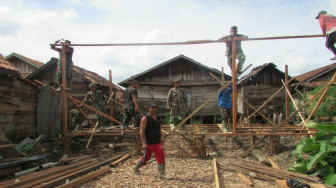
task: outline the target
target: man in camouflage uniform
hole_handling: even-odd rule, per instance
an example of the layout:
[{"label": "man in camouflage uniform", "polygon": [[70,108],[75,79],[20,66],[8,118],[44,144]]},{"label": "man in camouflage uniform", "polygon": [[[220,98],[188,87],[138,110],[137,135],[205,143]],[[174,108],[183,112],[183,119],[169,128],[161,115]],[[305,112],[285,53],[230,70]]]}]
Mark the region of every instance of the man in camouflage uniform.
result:
[{"label": "man in camouflage uniform", "polygon": [[122,123],[122,135],[126,134],[125,133],[126,127],[127,129],[129,124],[132,117],[134,120],[134,125],[135,129],[139,130],[140,128],[140,118],[141,120],[140,113],[140,109],[138,103],[138,94],[137,89],[139,86],[139,84],[137,80],[132,80],[131,83],[131,87],[124,90],[123,94],[124,98],[123,118]]},{"label": "man in camouflage uniform", "polygon": [[77,109],[75,105],[74,106],[74,107],[70,112],[71,125],[71,129],[75,130],[80,129],[81,129],[82,124],[84,121],[85,120],[83,116],[80,111],[80,110]]},{"label": "man in camouflage uniform", "polygon": [[[105,109],[107,102],[102,92],[103,91],[97,90],[97,85],[94,83],[90,83],[88,88],[92,91],[87,92],[87,94],[85,97],[83,102],[86,104],[90,101],[93,103],[93,107],[100,111],[106,110]],[[98,126],[96,126],[101,128],[104,124],[104,119],[100,114],[96,113],[97,116]]]},{"label": "man in camouflage uniform", "polygon": [[[239,61],[237,69],[237,73],[240,74],[244,63],[245,61],[245,56],[242,50],[241,45],[241,41],[236,41],[236,59],[240,60]],[[223,37],[218,40],[233,39],[245,39],[249,38],[245,35],[238,34],[237,26],[232,26],[230,30],[230,33],[232,34]],[[231,69],[232,69],[232,42],[230,41],[228,42],[226,42],[226,54],[224,55],[228,56],[228,64]]]},{"label": "man in camouflage uniform", "polygon": [[[187,111],[188,109],[187,100],[187,96],[185,90],[182,88],[180,88],[180,82],[179,80],[175,80],[173,83],[173,85],[174,87],[169,90],[168,95],[167,101],[168,109],[171,110],[170,113],[173,119],[174,126],[176,127],[186,116]],[[182,126],[182,129],[184,130],[186,129],[185,122]]]},{"label": "man in camouflage uniform", "polygon": [[[70,45],[72,43],[68,40],[63,41],[65,42],[61,42],[61,45],[64,46],[66,57],[66,74],[67,90],[71,91],[72,85],[72,72],[73,66],[72,57],[74,50],[72,47],[66,45]],[[59,58],[56,75],[59,86],[60,87],[56,90],[60,91],[61,86],[62,82],[62,60],[61,62],[62,56],[61,58],[62,52],[61,54],[62,49],[60,48],[56,48],[55,45],[52,45],[51,48],[52,49],[58,52],[59,52]],[[57,44],[62,40],[58,40],[54,43]]]},{"label": "man in camouflage uniform", "polygon": [[[221,114],[222,122],[222,130],[227,132],[228,128],[227,126],[229,118],[231,117],[232,111],[231,112],[232,106],[232,101],[231,97],[232,91],[232,83],[231,85],[230,83],[229,88],[223,90],[218,94],[219,102],[219,106]],[[224,85],[222,84],[219,86],[221,87]]]}]

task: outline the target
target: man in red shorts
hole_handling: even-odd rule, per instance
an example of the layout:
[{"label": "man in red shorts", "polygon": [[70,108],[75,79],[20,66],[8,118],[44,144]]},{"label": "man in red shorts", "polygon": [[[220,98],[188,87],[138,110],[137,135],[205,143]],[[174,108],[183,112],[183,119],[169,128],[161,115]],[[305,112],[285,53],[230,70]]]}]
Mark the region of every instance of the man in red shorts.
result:
[{"label": "man in red shorts", "polygon": [[142,158],[132,167],[134,173],[138,175],[142,174],[139,172],[139,168],[145,165],[150,159],[152,154],[154,153],[156,157],[158,164],[159,179],[160,178],[166,178],[165,171],[165,158],[163,146],[161,142],[161,125],[160,118],[157,116],[158,106],[155,102],[150,102],[148,105],[148,109],[149,113],[141,119],[140,128],[140,135],[142,143],[142,147],[144,150],[144,154]]}]

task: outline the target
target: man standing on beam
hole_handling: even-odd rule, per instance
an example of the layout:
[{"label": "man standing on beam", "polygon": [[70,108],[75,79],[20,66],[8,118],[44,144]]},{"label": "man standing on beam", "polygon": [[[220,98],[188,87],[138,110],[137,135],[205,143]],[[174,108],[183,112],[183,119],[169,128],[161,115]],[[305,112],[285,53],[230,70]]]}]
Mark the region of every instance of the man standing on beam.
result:
[{"label": "man standing on beam", "polygon": [[[241,41],[239,40],[237,41],[236,42],[236,59],[240,60],[239,61],[237,69],[237,73],[239,74],[243,73],[240,71],[242,71],[243,65],[245,61],[245,57],[246,58],[241,47]],[[230,30],[230,35],[225,36],[219,39],[219,40],[236,39],[246,39],[248,38],[246,35],[238,34],[237,26],[232,26]],[[226,41],[226,56],[228,56],[228,65],[231,69],[232,71],[232,41],[228,41],[227,43]]]}]

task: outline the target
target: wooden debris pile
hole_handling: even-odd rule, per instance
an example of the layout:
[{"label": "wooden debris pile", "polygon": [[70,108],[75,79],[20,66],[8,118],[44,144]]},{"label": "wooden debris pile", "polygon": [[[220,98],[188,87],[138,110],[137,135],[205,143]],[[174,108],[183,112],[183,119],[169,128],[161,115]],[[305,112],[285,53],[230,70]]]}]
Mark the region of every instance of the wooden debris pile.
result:
[{"label": "wooden debris pile", "polygon": [[94,155],[89,155],[83,156],[64,159],[59,161],[59,166],[55,166],[45,170],[40,171],[27,175],[7,181],[0,183],[0,187],[6,188],[15,187],[54,187],[60,185],[60,187],[73,187],[78,185],[86,181],[94,178],[110,171],[110,167],[116,165],[126,159],[130,157],[130,154],[122,154],[108,159],[100,160]]}]

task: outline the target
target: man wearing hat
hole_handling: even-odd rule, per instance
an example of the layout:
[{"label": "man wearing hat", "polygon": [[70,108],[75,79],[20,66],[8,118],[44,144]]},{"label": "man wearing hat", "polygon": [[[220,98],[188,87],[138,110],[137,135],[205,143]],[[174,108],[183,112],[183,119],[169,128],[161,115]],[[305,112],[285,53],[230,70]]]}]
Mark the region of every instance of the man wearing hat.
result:
[{"label": "man wearing hat", "polygon": [[[240,74],[244,63],[245,61],[245,56],[241,47],[241,41],[239,40],[237,41],[236,42],[236,59],[240,60],[239,61],[237,68],[237,73]],[[238,34],[237,26],[232,26],[230,30],[230,35],[225,36],[219,39],[219,40],[234,39],[246,39],[248,38],[246,35]],[[226,54],[224,55],[228,56],[228,64],[232,71],[232,43],[233,42],[229,41],[227,42],[226,43]]]},{"label": "man wearing hat", "polygon": [[[86,94],[86,95],[83,102],[86,104],[90,101],[93,103],[93,107],[100,111],[104,110],[107,103],[106,99],[103,94],[102,91],[98,90],[97,89],[97,85],[94,83],[90,83],[88,88],[91,90]],[[98,123],[97,127],[102,127],[104,123],[104,119],[100,114],[96,113],[98,120],[97,118]]]},{"label": "man wearing hat", "polygon": [[71,91],[72,85],[72,74],[73,66],[72,57],[74,50],[73,48],[69,46],[72,43],[68,40],[63,41],[65,42],[61,42],[63,39],[62,40],[58,40],[53,44],[55,45],[51,45],[51,49],[55,50],[55,51],[59,52],[59,58],[56,75],[59,86],[60,87],[56,90],[60,91],[61,86],[62,82],[62,60],[61,62],[62,56],[62,50],[61,48],[57,48],[54,46],[60,42],[62,43],[60,44],[65,47],[64,48],[66,56],[66,74],[67,90]]},{"label": "man wearing hat", "polygon": [[[232,106],[232,101],[231,97],[232,91],[232,83],[231,85],[230,83],[229,88],[223,90],[218,94],[219,102],[219,106],[221,114],[222,122],[222,130],[227,132],[228,128],[227,126],[229,118],[231,117],[232,111],[231,112]],[[224,84],[220,84],[220,87],[224,86],[222,85]]]},{"label": "man wearing hat", "polygon": [[322,30],[324,35],[326,36],[326,47],[334,53],[335,57],[334,57],[329,60],[336,60],[336,49],[334,43],[335,45],[336,39],[336,17],[327,13],[326,11],[320,11],[317,16],[316,19],[318,19]]},{"label": "man wearing hat", "polygon": [[138,175],[142,174],[139,172],[139,168],[140,168],[146,164],[150,159],[152,154],[154,153],[156,157],[158,164],[158,173],[159,178],[166,178],[165,173],[165,159],[164,150],[163,146],[161,142],[161,122],[159,116],[157,116],[158,109],[158,105],[153,101],[148,104],[148,111],[149,113],[141,119],[140,131],[140,135],[142,143],[142,147],[144,150],[144,154],[140,160],[132,167],[134,173]]},{"label": "man wearing hat", "polygon": [[131,119],[134,118],[134,125],[135,129],[139,129],[140,127],[140,109],[138,103],[138,94],[137,89],[139,86],[139,84],[137,80],[132,80],[131,83],[131,87],[124,90],[123,94],[124,98],[123,118],[122,123],[122,135],[126,134],[125,133],[125,131],[129,124]]},{"label": "man wearing hat", "polygon": [[[187,96],[185,90],[182,88],[180,88],[180,80],[176,80],[172,83],[174,87],[170,89],[168,93],[167,104],[169,110],[171,110],[171,112],[170,113],[173,118],[173,122],[175,127],[186,117],[186,114],[188,109],[187,100]],[[186,129],[185,124],[182,124],[182,129],[184,130]]]}]

